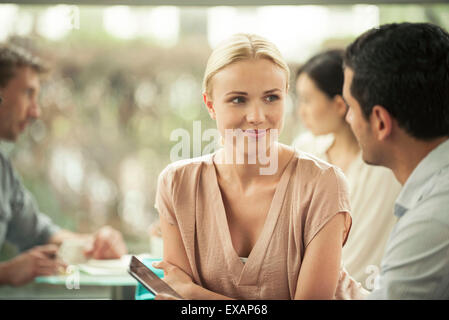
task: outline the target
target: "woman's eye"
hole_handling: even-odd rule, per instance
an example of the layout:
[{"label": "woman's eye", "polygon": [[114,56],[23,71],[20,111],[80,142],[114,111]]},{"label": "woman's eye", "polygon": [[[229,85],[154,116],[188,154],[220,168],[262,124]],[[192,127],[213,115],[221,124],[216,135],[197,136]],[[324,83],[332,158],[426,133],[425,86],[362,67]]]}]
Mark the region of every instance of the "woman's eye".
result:
[{"label": "woman's eye", "polygon": [[235,104],[240,104],[245,102],[245,101],[244,97],[236,97],[232,98],[231,102]]},{"label": "woman's eye", "polygon": [[275,95],[268,95],[270,96],[266,96],[265,99],[266,102],[273,102],[279,100],[279,96]]}]

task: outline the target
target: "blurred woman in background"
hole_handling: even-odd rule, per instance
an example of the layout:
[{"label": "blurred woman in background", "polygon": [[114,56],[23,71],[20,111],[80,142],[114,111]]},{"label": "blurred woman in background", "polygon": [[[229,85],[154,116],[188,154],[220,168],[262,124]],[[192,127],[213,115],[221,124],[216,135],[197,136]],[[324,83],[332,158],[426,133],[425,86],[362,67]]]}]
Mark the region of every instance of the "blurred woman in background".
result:
[{"label": "blurred woman in background", "polygon": [[298,71],[296,77],[296,91],[298,98],[298,112],[303,124],[309,131],[300,135],[295,140],[293,144],[295,148],[305,151],[342,169],[348,180],[353,222],[351,235],[342,251],[342,260],[350,274],[368,289],[373,289],[373,281],[377,273],[387,239],[396,220],[393,214],[394,202],[400,190],[400,185],[390,170],[384,168],[367,165],[362,159],[360,147],[349,125],[345,120],[347,105],[342,97],[343,81],[344,80],[342,50],[329,50],[313,57],[304,64]]}]

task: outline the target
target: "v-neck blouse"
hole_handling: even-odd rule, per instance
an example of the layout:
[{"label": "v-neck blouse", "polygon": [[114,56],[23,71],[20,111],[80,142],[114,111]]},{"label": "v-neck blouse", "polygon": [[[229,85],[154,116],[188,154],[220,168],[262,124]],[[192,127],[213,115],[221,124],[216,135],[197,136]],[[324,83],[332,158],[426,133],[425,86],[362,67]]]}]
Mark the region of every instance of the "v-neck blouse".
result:
[{"label": "v-neck blouse", "polygon": [[294,299],[299,273],[306,247],[329,220],[340,212],[346,213],[347,222],[346,239],[349,233],[351,222],[347,183],[340,169],[308,154],[296,152],[284,170],[275,191],[272,202],[260,235],[244,264],[233,247],[227,221],[226,214],[218,183],[212,154],[192,159],[178,161],[167,166],[159,176],[155,208],[170,223],[178,226],[193,275],[193,281],[199,285],[214,292],[237,299]]}]

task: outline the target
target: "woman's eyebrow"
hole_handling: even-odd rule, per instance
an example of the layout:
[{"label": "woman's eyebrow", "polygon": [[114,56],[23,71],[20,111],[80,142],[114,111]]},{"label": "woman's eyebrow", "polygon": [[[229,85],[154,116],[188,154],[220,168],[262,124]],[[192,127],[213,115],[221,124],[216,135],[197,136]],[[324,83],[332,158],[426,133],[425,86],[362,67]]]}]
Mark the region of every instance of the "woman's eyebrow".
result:
[{"label": "woman's eyebrow", "polygon": [[[231,91],[226,94],[226,96],[229,95],[236,95],[234,94],[243,95],[248,95],[248,93],[247,92],[239,91]],[[269,94],[277,91],[281,91],[280,89],[276,88],[272,89],[262,92],[264,93],[262,94]]]},{"label": "woman's eyebrow", "polygon": [[266,94],[272,93],[277,91],[281,91],[281,90],[277,88],[273,88],[275,89],[268,90],[263,93]]},{"label": "woman's eyebrow", "polygon": [[249,95],[245,92],[237,91],[232,91],[230,92],[229,92],[225,95],[232,95],[236,94],[241,95]]}]

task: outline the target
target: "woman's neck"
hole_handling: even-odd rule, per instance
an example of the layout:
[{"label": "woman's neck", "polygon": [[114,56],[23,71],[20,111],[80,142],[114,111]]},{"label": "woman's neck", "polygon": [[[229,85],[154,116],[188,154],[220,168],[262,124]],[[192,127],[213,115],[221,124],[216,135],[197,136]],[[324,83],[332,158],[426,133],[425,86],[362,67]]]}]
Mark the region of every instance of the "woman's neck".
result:
[{"label": "woman's neck", "polygon": [[343,125],[341,129],[335,132],[334,133],[335,140],[334,143],[336,150],[350,150],[356,153],[360,152],[360,148],[358,142],[349,125]]},{"label": "woman's neck", "polygon": [[217,174],[220,180],[223,181],[238,185],[243,189],[255,182],[264,181],[268,182],[277,180],[279,178],[283,171],[287,162],[293,154],[293,151],[277,143],[270,148],[267,158],[265,159],[271,161],[267,164],[261,163],[260,159],[256,159],[255,164],[249,163],[249,157],[245,155],[243,163],[236,162],[235,154],[232,162],[226,159],[227,154],[225,148],[222,149],[218,152],[214,161],[217,169]]},{"label": "woman's neck", "polygon": [[334,137],[334,141],[330,148],[326,152],[330,162],[335,165],[340,166],[344,172],[352,161],[353,161],[360,151],[360,147],[356,138],[351,129],[349,125],[344,125],[338,130],[333,133]]}]

